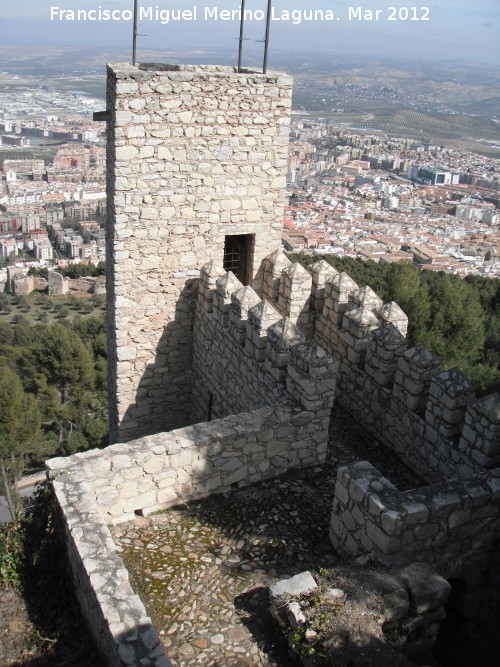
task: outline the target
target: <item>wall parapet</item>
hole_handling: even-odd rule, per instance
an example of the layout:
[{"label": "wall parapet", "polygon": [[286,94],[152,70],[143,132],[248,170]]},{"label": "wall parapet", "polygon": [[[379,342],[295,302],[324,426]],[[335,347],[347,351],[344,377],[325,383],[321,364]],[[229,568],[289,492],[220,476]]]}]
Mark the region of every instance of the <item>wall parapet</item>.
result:
[{"label": "wall parapet", "polygon": [[106,524],[95,505],[95,497],[91,486],[83,480],[76,470],[57,477],[52,483],[58,508],[69,561],[75,585],[75,591],[83,614],[96,645],[110,667],[125,667],[129,665],[142,665],[146,667],[173,667],[162,649],[159,637],[139,597],[134,592],[130,584],[129,576]]},{"label": "wall parapet", "polygon": [[387,556],[425,561],[439,571],[452,562],[475,562],[488,565],[495,544],[500,536],[500,469],[479,472],[466,480],[455,480],[402,492],[367,461],[363,461],[339,468],[330,527],[330,538],[334,547],[348,558],[368,557],[385,563]]},{"label": "wall parapet", "polygon": [[146,514],[167,508],[177,503],[202,498],[216,492],[222,492],[233,485],[242,486],[284,473],[289,467],[315,464],[324,460],[327,446],[323,409],[315,411],[298,408],[265,407],[261,409],[142,438],[129,442],[112,445],[103,450],[93,450],[47,461],[45,465],[53,478],[63,473],[78,473],[78,478],[91,486],[94,503],[103,518],[110,523],[117,523],[133,519],[137,513]]},{"label": "wall parapet", "polygon": [[[406,338],[408,318],[395,302],[384,303],[369,287],[361,288],[345,273],[339,273],[322,260],[311,265],[307,270],[291,263],[283,253],[276,251],[266,257],[263,264],[263,282],[268,286],[265,295],[281,313],[285,313],[306,338],[315,340],[330,354],[338,360],[337,400],[355,415],[360,424],[392,449],[429,483],[455,477],[464,479],[484,469],[491,469],[500,464],[500,396],[495,394],[484,399],[477,399],[473,389],[459,369],[441,370],[439,360],[424,346],[409,348]],[[300,277],[294,287],[289,279],[291,275]]]}]

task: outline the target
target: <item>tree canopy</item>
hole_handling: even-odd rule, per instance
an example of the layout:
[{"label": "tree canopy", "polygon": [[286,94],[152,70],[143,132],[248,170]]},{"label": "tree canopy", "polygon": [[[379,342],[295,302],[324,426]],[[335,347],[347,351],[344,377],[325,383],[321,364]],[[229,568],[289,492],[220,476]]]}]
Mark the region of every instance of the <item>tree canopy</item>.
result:
[{"label": "tree canopy", "polygon": [[93,447],[101,447],[107,444],[106,340],[103,315],[95,317],[88,317],[79,321],[30,325],[26,320],[14,324],[0,323],[0,373],[2,377],[0,388],[0,457],[4,465],[4,485],[9,487],[5,494],[13,491],[15,482],[27,465],[39,466],[41,462],[53,455],[65,455]]},{"label": "tree canopy", "polygon": [[408,340],[410,345],[424,344],[441,360],[443,368],[460,367],[476,387],[478,395],[500,390],[500,280],[473,276],[462,279],[458,276],[443,272],[423,271],[408,263],[401,263],[381,265],[372,261],[329,255],[318,255],[288,254],[289,258],[306,266],[323,259],[339,271],[348,273],[361,288],[368,285],[385,301],[396,301],[409,318]]}]

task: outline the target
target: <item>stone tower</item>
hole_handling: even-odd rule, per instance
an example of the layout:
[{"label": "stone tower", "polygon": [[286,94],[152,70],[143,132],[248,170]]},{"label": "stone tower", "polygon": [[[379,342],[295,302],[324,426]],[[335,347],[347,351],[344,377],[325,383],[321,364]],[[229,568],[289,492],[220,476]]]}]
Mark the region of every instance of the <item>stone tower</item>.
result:
[{"label": "stone tower", "polygon": [[107,144],[108,196],[107,266],[108,274],[108,353],[111,441],[124,440],[185,425],[189,422],[191,390],[192,336],[195,291],[200,268],[212,259],[260,293],[262,261],[271,251],[279,247],[284,204],[292,78],[278,73],[237,72],[231,67],[145,64],[114,64],[108,66],[107,93],[108,136]]}]

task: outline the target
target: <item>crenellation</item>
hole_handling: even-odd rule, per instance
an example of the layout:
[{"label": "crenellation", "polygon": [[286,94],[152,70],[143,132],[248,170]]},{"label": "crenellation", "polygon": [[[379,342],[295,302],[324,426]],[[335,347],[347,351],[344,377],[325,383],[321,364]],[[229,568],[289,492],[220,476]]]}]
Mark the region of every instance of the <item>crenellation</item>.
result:
[{"label": "crenellation", "polygon": [[391,388],[394,382],[398,364],[398,359],[407,349],[406,339],[393,323],[387,323],[371,331],[369,345],[366,357],[365,371],[379,386]]},{"label": "crenellation", "polygon": [[381,310],[383,306],[383,301],[369,286],[349,292],[347,310],[351,310],[363,308],[377,312]]},{"label": "crenellation", "polygon": [[429,390],[429,398],[425,414],[425,419],[439,434],[448,439],[455,439],[460,433],[467,405],[475,398],[475,390],[459,369],[452,369],[433,376]]},{"label": "crenellation", "polygon": [[267,301],[263,300],[248,311],[247,332],[246,347],[247,351],[254,355],[257,361],[264,361],[266,352],[267,336],[267,328],[281,319],[280,313]]},{"label": "crenellation", "polygon": [[326,287],[327,281],[331,281],[334,277],[338,275],[338,271],[324,260],[320,260],[309,267],[312,276],[311,305],[315,313],[322,313],[326,295]]},{"label": "crenellation", "polygon": [[231,296],[231,303],[229,313],[229,322],[234,328],[236,337],[241,345],[245,345],[247,334],[248,310],[260,303],[260,299],[256,292],[249,286],[247,286],[236,290]]},{"label": "crenellation", "polygon": [[198,285],[198,301],[207,313],[212,313],[213,311],[214,298],[216,291],[216,285],[217,279],[223,274],[223,267],[220,259],[215,259],[202,266],[200,273],[200,277]]},{"label": "crenellation", "polygon": [[408,318],[398,304],[392,301],[391,302],[384,304],[381,309],[377,312],[378,316],[385,322],[392,323],[401,334],[402,336],[406,337],[408,328]]},{"label": "crenellation", "polygon": [[343,315],[349,308],[350,294],[359,289],[358,285],[345,273],[343,272],[333,277],[331,284],[331,291],[329,291],[330,299],[325,299],[325,307],[329,310],[334,311],[332,317],[335,324],[340,328],[342,327],[342,321]]},{"label": "crenellation", "polygon": [[270,325],[267,330],[267,341],[265,365],[266,370],[277,382],[285,382],[290,355],[290,350],[291,346],[304,342],[304,337],[295,325],[287,318],[283,318],[274,324]]},{"label": "crenellation", "polygon": [[[283,270],[291,266],[292,262],[285,255],[282,250],[278,249],[263,259],[263,276],[262,297],[271,302],[279,309],[280,307],[279,303],[280,283]],[[283,311],[281,315],[286,315]]]},{"label": "crenellation", "polygon": [[478,464],[486,468],[492,468],[500,464],[500,395],[496,393],[469,403],[465,412],[464,424],[459,443],[459,450],[469,456]]},{"label": "crenellation", "polygon": [[278,307],[281,313],[290,318],[302,332],[306,338],[310,338],[312,334],[312,327],[313,323],[311,309],[312,276],[309,271],[297,262],[296,262],[282,270],[279,289]]},{"label": "crenellation", "polygon": [[427,403],[431,381],[434,375],[439,374],[439,361],[428,349],[422,346],[418,346],[405,351],[399,359],[393,390],[393,395],[410,410],[414,412],[421,413],[425,410]]},{"label": "crenellation", "polygon": [[379,326],[379,320],[373,312],[367,305],[362,307],[347,311],[344,314],[342,322],[342,329],[340,347],[339,349],[343,365],[359,366],[364,367],[364,361],[369,345],[369,337],[371,332]]},{"label": "crenellation", "polygon": [[214,301],[214,316],[224,328],[227,328],[229,324],[229,312],[231,304],[232,294],[235,291],[243,287],[242,284],[231,271],[229,271],[218,278],[216,282],[216,297]]},{"label": "crenellation", "polygon": [[333,405],[335,392],[336,374],[338,367],[337,361],[327,354],[319,344],[313,341],[293,345],[290,349],[290,358],[288,366],[288,373],[286,383],[288,391],[305,410],[329,410]]}]

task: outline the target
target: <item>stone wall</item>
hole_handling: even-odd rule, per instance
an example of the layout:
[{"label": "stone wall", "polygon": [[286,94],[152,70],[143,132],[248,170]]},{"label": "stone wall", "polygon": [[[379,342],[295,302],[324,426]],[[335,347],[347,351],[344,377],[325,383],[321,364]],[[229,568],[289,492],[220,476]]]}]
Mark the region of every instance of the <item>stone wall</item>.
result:
[{"label": "stone wall", "polygon": [[67,293],[69,290],[70,279],[65,277],[57,271],[53,270],[48,272],[48,292],[49,296],[61,296]]},{"label": "stone wall", "polygon": [[484,469],[492,469],[500,465],[500,396],[496,394],[477,400],[473,388],[458,369],[440,371],[438,360],[424,347],[409,348],[406,338],[407,317],[394,302],[385,304],[369,287],[360,289],[346,273],[339,273],[324,261],[317,262],[307,269],[292,263],[277,250],[264,261],[264,297],[283,315],[289,317],[307,339],[313,338],[340,363],[337,378],[337,400],[350,411],[358,423],[386,444],[430,484],[454,477],[466,478]]},{"label": "stone wall", "polygon": [[116,550],[111,534],[95,505],[95,496],[89,485],[81,481],[77,473],[68,472],[53,483],[55,499],[59,509],[59,524],[64,540],[75,586],[75,591],[84,617],[96,645],[110,667],[124,667],[128,665],[142,665],[146,667],[171,667],[171,663],[165,655],[158,636],[140,598],[135,594],[130,585],[128,573]]},{"label": "stone wall", "polygon": [[93,450],[68,457],[51,459],[45,464],[53,477],[71,471],[78,474],[78,479],[90,485],[96,508],[108,523],[131,520],[137,512],[148,513],[227,489],[235,484],[239,486],[252,483],[281,474],[291,467],[315,464],[324,461],[327,449],[328,417],[324,418],[325,409],[279,408],[266,407],[252,412],[234,415],[221,419],[110,446],[103,450]]},{"label": "stone wall", "polygon": [[175,65],[139,65],[116,64],[108,67],[107,99],[108,121],[107,168],[108,231],[107,236],[108,331],[109,387],[112,441],[127,439],[188,424],[191,392],[192,334],[195,280],[202,265],[214,258],[222,262],[226,235],[250,235],[249,281],[258,291],[261,281],[261,264],[270,247],[279,247],[285,196],[289,118],[291,103],[291,77],[275,73],[237,72],[231,67]]},{"label": "stone wall", "polygon": [[49,296],[62,296],[69,291],[69,278],[65,278],[62,274],[57,271],[49,271]]},{"label": "stone wall", "polygon": [[36,276],[26,275],[21,277],[14,277],[11,282],[12,288],[12,292],[17,295],[27,295],[36,290],[42,291],[46,289],[48,284],[46,280]]},{"label": "stone wall", "polygon": [[401,492],[367,461],[341,467],[338,472],[330,529],[330,538],[335,549],[349,558],[365,556],[384,562],[387,556],[397,554],[399,558],[418,559],[433,566],[446,577],[451,564],[456,568],[455,576],[461,575],[457,564],[476,563],[479,571],[486,572],[500,536],[500,469],[477,473],[466,480],[449,481],[405,492]]},{"label": "stone wall", "polygon": [[262,300],[250,286],[243,286],[231,272],[221,274],[222,268],[215,262],[211,262],[202,269],[199,285],[198,303],[196,307],[193,364],[193,394],[191,418],[193,422],[220,417],[266,406],[299,406],[305,410],[313,410],[323,419],[325,432],[328,428],[330,410],[333,402],[337,364],[315,341],[306,342],[297,327],[287,318],[282,318],[280,314],[268,301]]}]

